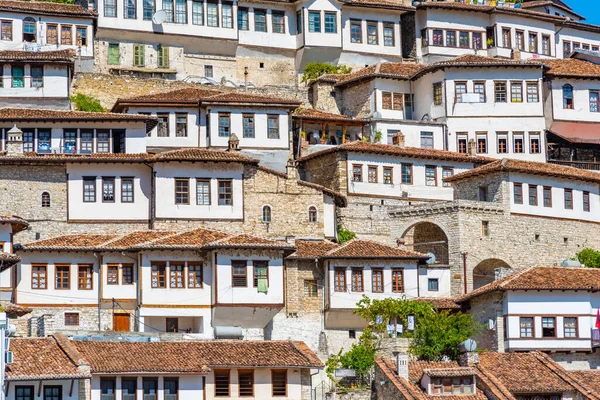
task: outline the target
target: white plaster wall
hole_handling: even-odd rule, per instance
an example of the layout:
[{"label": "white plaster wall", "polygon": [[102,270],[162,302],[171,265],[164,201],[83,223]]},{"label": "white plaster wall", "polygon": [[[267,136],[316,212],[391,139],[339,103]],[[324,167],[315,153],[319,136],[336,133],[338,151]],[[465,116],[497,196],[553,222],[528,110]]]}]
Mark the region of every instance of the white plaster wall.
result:
[{"label": "white plaster wall", "polygon": [[[573,179],[563,179],[518,173],[510,173],[509,180],[511,182],[510,189],[510,208],[511,212],[531,215],[560,218],[564,218],[596,222],[600,221],[600,194],[598,185]],[[514,182],[522,183],[523,204],[514,204]],[[538,185],[537,190],[538,206],[529,206],[529,185]],[[552,195],[552,207],[544,207],[543,202],[543,186],[550,186]],[[564,188],[572,189],[573,205],[573,209],[564,209]],[[590,195],[590,212],[583,211],[583,191],[589,191]]]},{"label": "white plaster wall", "polygon": [[[206,116],[203,114],[199,115],[199,110],[196,108],[179,108],[175,109],[167,107],[130,107],[126,112],[130,114],[149,113],[153,116],[157,116],[157,114],[169,114],[168,137],[158,137],[158,127],[153,128],[145,139],[147,147],[172,147],[176,148],[187,147],[206,147]],[[176,137],[176,113],[187,113],[187,137]]]},{"label": "white plaster wall", "polygon": [[[24,64],[24,87],[20,88],[16,88],[12,87],[12,64],[4,64],[1,69],[3,84],[0,88],[0,97],[14,97],[57,98],[64,98],[69,97],[70,74],[68,65],[45,63],[43,66],[43,87],[32,87],[31,70],[32,64]],[[33,64],[36,66],[43,64]]]},{"label": "white plaster wall", "polygon": [[[8,253],[12,253],[12,226],[9,224],[0,224],[0,242],[4,242],[2,246],[0,246],[0,251]],[[12,280],[13,268],[18,268],[16,265],[11,268],[4,271],[0,272],[0,288],[12,289]]]},{"label": "white plaster wall", "polygon": [[[134,255],[108,254],[103,257],[103,264],[100,278],[102,286],[102,296],[106,299],[136,299],[137,295],[138,281],[138,274],[137,257]],[[119,264],[118,277],[118,285],[107,284],[108,264]],[[123,264],[131,264],[133,267],[133,284],[123,284],[122,267]]]},{"label": "white plaster wall", "polygon": [[[180,374],[174,375],[153,374],[150,376],[158,378],[157,393],[157,400],[164,400],[164,378],[174,377],[178,379],[179,383],[178,400],[204,400],[203,391],[203,381],[201,375],[184,375]],[[101,388],[100,383],[102,375],[94,374],[91,383],[91,400],[101,400]],[[130,378],[131,376],[114,376],[107,376],[111,379],[116,379],[115,390],[115,399],[122,399],[122,377]],[[143,376],[136,376],[137,382],[136,398],[143,398]]]},{"label": "white plaster wall", "polygon": [[[600,91],[600,78],[594,80],[590,79],[582,80],[556,79],[552,81],[552,95],[551,93],[552,104],[553,120],[566,120],[582,122],[586,121],[593,122],[600,122],[600,112],[590,112],[589,90],[593,90]],[[570,84],[573,88],[573,109],[565,109],[563,102],[563,85]]]},{"label": "white plaster wall", "polygon": [[[500,14],[491,14],[491,25],[497,25],[498,29],[501,34],[502,27],[511,27],[511,33],[512,47],[517,49],[516,36],[516,30],[520,30],[524,31],[525,45],[525,51],[521,51],[521,59],[527,59],[532,58],[534,53],[529,52],[528,40],[530,32],[537,33],[537,42],[538,54],[540,58],[555,58],[557,54],[555,46],[555,28],[554,23],[535,19],[524,16]],[[542,35],[546,35],[550,37],[550,56],[541,55],[542,49]],[[502,36],[497,36],[497,40],[502,44]]]},{"label": "white plaster wall", "polygon": [[[227,399],[247,399],[268,400],[283,399],[296,400],[302,398],[301,383],[301,369],[287,369],[287,396],[272,396],[271,373],[271,369],[265,368],[256,368],[254,371],[254,397],[239,397],[238,369],[230,369],[230,397]],[[212,370],[206,378],[206,390],[205,392],[207,400],[218,399],[223,397],[215,397],[214,378],[214,373]]]},{"label": "white plaster wall", "polygon": [[[217,302],[224,305],[233,304],[284,304],[284,274],[283,261],[279,252],[270,254],[264,253],[245,251],[234,252],[230,251],[217,251],[216,277],[215,281],[217,298]],[[259,293],[257,288],[253,287],[253,269],[254,261],[268,261],[268,293]],[[247,287],[232,287],[232,260],[243,260],[247,261]]]},{"label": "white plaster wall", "polygon": [[[308,0],[303,7],[303,28],[304,45],[308,47],[327,47],[342,48],[342,27],[341,4],[332,0]],[[337,12],[337,33],[324,33],[324,11],[333,12]],[[309,32],[308,25],[308,11],[321,11],[321,32]]]},{"label": "white plaster wall", "polygon": [[[68,178],[68,216],[70,220],[148,220],[150,216],[149,204],[151,195],[151,170],[146,165],[134,164],[69,164],[67,168]],[[134,203],[121,202],[121,187],[122,177],[134,177]],[[83,188],[84,184],[83,177],[89,177],[96,176],[96,202],[83,202]],[[115,202],[102,202],[102,177],[114,177],[115,190],[114,192]]]},{"label": "white plaster wall", "polygon": [[376,105],[373,109],[379,111],[381,114],[381,118],[388,119],[406,119],[404,110],[389,110],[383,108],[382,92],[389,92],[405,94],[410,94],[410,90],[411,90],[409,82],[405,80],[376,79],[374,82],[375,89],[372,93],[371,100],[371,105],[373,102],[373,95],[374,93]]},{"label": "white plaster wall", "polygon": [[[34,394],[33,400],[42,400],[44,397],[44,393],[43,386],[60,386],[62,389],[62,400],[78,400],[79,398],[78,391],[79,393],[79,382],[76,378],[75,380],[47,380],[41,381],[37,380],[33,381],[15,381],[10,383],[7,387],[6,399],[11,400],[16,400],[16,386],[33,386],[34,388],[33,392]],[[41,391],[38,390],[41,384],[42,386]],[[73,385],[72,393],[71,390],[71,385]]]},{"label": "white plaster wall", "polygon": [[444,86],[445,75],[445,71],[437,71],[435,72],[426,74],[417,79],[413,84],[413,93],[415,93],[415,110],[413,114],[413,119],[420,120],[427,114],[432,120],[442,120],[442,123],[446,115],[446,102],[444,101],[439,105],[434,105],[433,90],[433,83],[442,83],[443,100],[444,98],[446,90]]},{"label": "white plaster wall", "polygon": [[323,219],[324,231],[324,236],[328,238],[334,238],[336,235],[336,227],[335,204],[334,200],[331,196],[324,195],[323,209],[324,215],[319,217]]},{"label": "white plaster wall", "polygon": [[[451,296],[451,290],[450,285],[451,277],[449,268],[431,268],[423,267],[419,269],[419,293],[420,297],[438,297],[443,298]],[[438,279],[438,291],[428,291],[428,279]]]},{"label": "white plaster wall", "polygon": [[393,133],[390,131],[399,131],[404,134],[405,146],[420,148],[421,146],[421,132],[428,132],[433,133],[433,148],[439,150],[445,150],[446,144],[444,126],[439,124],[417,123],[404,120],[398,120],[397,122],[385,121],[381,121],[375,122],[375,131],[380,131],[383,133],[382,142],[387,144],[388,134]]},{"label": "white plaster wall", "polygon": [[573,42],[580,43],[580,49],[583,44],[590,44],[590,49],[594,46],[600,46],[600,34],[597,33],[574,29],[569,27],[567,27],[559,31],[556,36],[557,44],[556,43],[557,58],[567,58],[570,54],[565,54],[563,50],[563,42],[567,41],[571,42],[571,49],[573,49]]},{"label": "white plaster wall", "polygon": [[[393,10],[378,10],[374,9],[370,10],[365,8],[353,9],[347,6],[342,14],[343,34],[343,50],[348,51],[361,52],[400,56],[402,55],[401,46],[400,19],[400,13]],[[352,43],[351,36],[350,20],[361,20],[362,43]],[[394,46],[384,46],[384,42],[383,27],[385,23],[394,23]],[[367,21],[372,22],[377,22],[377,45],[367,44]]]},{"label": "white plaster wall", "polygon": [[[265,5],[263,7],[250,3],[238,3],[239,7],[248,7],[248,30],[239,30],[239,44],[242,44],[255,46],[260,43],[262,47],[269,47],[287,49],[296,49],[296,18],[295,9],[281,5],[278,5],[274,7]],[[266,10],[266,18],[267,32],[255,31],[254,8],[264,10]],[[272,11],[285,11],[284,22],[285,29],[284,33],[275,33],[273,30],[272,17]]]},{"label": "white plaster wall", "polygon": [[[242,178],[243,168],[240,164],[196,163],[161,163],[155,165],[156,177],[156,218],[213,219],[243,219],[243,187]],[[196,190],[196,182],[194,178],[210,178],[211,200],[211,205],[197,205]],[[174,178],[190,178],[189,205],[175,204],[175,182]],[[233,205],[218,205],[218,179],[232,179]]]},{"label": "white plaster wall", "polygon": [[149,333],[166,331],[166,318],[178,318],[178,330],[192,329],[192,333],[186,333],[186,338],[201,339],[213,339],[212,318],[210,306],[190,308],[181,308],[171,307],[167,308],[153,307],[144,307],[143,304],[140,308],[140,332],[147,332]]}]

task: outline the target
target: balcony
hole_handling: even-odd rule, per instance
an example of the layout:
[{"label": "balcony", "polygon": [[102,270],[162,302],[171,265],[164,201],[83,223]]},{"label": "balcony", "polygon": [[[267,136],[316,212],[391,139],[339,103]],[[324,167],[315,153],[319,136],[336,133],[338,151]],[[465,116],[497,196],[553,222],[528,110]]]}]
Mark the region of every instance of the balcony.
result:
[{"label": "balcony", "polygon": [[568,166],[585,170],[596,171],[600,171],[600,162],[578,161],[568,161],[548,159],[548,163],[565,166]]},{"label": "balcony", "polygon": [[591,336],[592,348],[596,347],[600,347],[600,330],[598,329],[592,329]]}]

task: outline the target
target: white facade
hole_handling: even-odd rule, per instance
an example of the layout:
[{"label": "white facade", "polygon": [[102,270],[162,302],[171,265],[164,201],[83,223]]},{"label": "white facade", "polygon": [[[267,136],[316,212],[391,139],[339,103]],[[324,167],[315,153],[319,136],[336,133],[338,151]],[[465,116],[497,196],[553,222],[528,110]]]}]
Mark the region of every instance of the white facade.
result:
[{"label": "white facade", "polygon": [[[67,64],[37,63],[13,63],[7,62],[2,65],[2,82],[4,83],[0,88],[0,101],[7,102],[1,98],[19,97],[40,99],[51,98],[69,98],[70,92],[69,88],[71,81],[71,67]],[[20,88],[12,80],[14,75],[13,68],[18,68],[23,71],[22,85]],[[42,81],[33,82],[32,75],[32,68],[42,68]]]},{"label": "white facade", "polygon": [[598,52],[600,49],[600,32],[592,32],[584,30],[578,30],[570,27],[566,27],[557,33],[557,58],[568,58],[571,52],[577,49],[588,50]]},{"label": "white facade", "polygon": [[60,379],[56,380],[46,380],[42,381],[38,380],[27,380],[10,382],[7,387],[6,399],[15,400],[17,399],[16,392],[17,388],[24,386],[31,386],[33,394],[32,400],[41,400],[45,398],[45,387],[60,387],[61,400],[79,400],[79,391],[80,381],[77,379]]},{"label": "white facade", "polygon": [[[175,110],[165,107],[128,107],[128,114],[135,114],[146,113],[159,118],[159,123],[149,134],[146,139],[146,147],[171,147],[175,148],[188,147],[206,147],[206,124],[205,115],[200,114],[198,108],[179,108]],[[178,123],[185,121],[186,125],[185,129],[182,129],[178,135],[177,131]]]},{"label": "white facade", "polygon": [[[600,122],[600,79],[570,79],[558,78],[551,81],[551,88],[552,92],[550,97],[552,104],[552,114],[551,118],[554,120],[564,120],[582,122]],[[572,94],[572,99],[568,101],[569,94],[569,90]]]}]

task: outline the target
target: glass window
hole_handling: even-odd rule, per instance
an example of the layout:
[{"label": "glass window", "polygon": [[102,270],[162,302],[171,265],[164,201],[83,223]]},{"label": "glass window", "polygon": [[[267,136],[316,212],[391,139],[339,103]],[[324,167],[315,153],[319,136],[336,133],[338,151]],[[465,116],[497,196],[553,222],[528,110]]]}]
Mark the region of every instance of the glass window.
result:
[{"label": "glass window", "polygon": [[572,109],[574,108],[573,95],[573,88],[571,85],[567,84],[562,87],[563,93],[563,108],[566,109]]},{"label": "glass window", "polygon": [[371,183],[377,183],[377,166],[368,166],[368,182]]},{"label": "glass window", "polygon": [[70,265],[62,266],[55,265],[55,289],[70,289]]},{"label": "glass window", "polygon": [[392,23],[384,23],[383,26],[384,46],[390,47],[394,47],[395,45],[394,24]]},{"label": "glass window", "polygon": [[309,32],[313,33],[316,32],[321,32],[321,13],[318,11],[309,11],[308,16],[309,22],[308,20],[309,26]]},{"label": "glass window", "polygon": [[546,207],[552,207],[552,192],[551,187],[544,186],[543,189],[543,206]]},{"label": "glass window", "polygon": [[207,26],[212,27],[218,27],[218,4],[212,2],[208,2],[210,3],[207,3]]},{"label": "glass window", "polygon": [[238,29],[241,30],[249,30],[248,8],[238,7]]},{"label": "glass window", "polygon": [[33,129],[23,129],[23,151],[26,152],[33,152],[34,150],[34,133],[35,133]]},{"label": "glass window", "polygon": [[505,48],[510,48],[512,47],[511,34],[511,29],[509,28],[502,28],[502,46]]},{"label": "glass window", "polygon": [[104,0],[104,16],[107,17],[116,17],[116,0]]},{"label": "glass window", "polygon": [[436,278],[428,278],[428,291],[435,291],[435,292],[439,291],[439,280]]},{"label": "glass window", "polygon": [[189,178],[175,178],[175,204],[185,205],[189,203]]},{"label": "glass window", "polygon": [[473,83],[474,93],[480,94],[479,95],[479,102],[482,103],[486,102],[485,82],[481,81],[478,81]]},{"label": "glass window", "polygon": [[166,264],[162,262],[151,262],[151,288],[166,288]]},{"label": "glass window", "polygon": [[214,374],[215,388],[215,397],[230,397],[230,378],[229,371],[222,370],[224,371],[215,370]]},{"label": "glass window", "polygon": [[143,400],[157,400],[158,398],[157,394],[158,392],[158,387],[157,380],[152,378],[143,378]]},{"label": "glass window", "polygon": [[105,202],[114,202],[115,198],[114,196],[115,190],[115,179],[112,177],[108,178],[104,177],[102,179],[102,190],[103,194],[102,201]]},{"label": "glass window", "polygon": [[[131,264],[123,264],[121,270],[122,268],[122,284],[133,284],[133,265]],[[124,395],[123,400],[125,400],[125,393]]]},{"label": "glass window", "polygon": [[266,261],[253,261],[253,287],[258,287],[258,284],[259,280],[266,280],[268,285],[268,262]]},{"label": "glass window", "polygon": [[404,184],[412,184],[412,164],[402,164],[401,169],[401,183]]},{"label": "glass window", "polygon": [[162,0],[162,9],[165,11],[166,15],[166,22],[174,22],[173,7],[173,0]]},{"label": "glass window", "polygon": [[34,387],[32,386],[15,386],[15,400],[34,400]]},{"label": "glass window", "polygon": [[124,203],[132,203],[134,200],[134,182],[133,178],[121,178],[121,202]]},{"label": "glass window", "polygon": [[[202,1],[194,0],[192,3],[192,24],[201,26],[204,25],[204,4]],[[240,11],[245,9],[241,9],[238,12],[238,20],[239,22]],[[247,10],[245,8],[246,16],[246,23],[247,25]],[[246,25],[246,30],[248,29]]]},{"label": "glass window", "polygon": [[504,154],[508,152],[508,133],[504,132],[505,133],[499,133],[497,136],[498,140],[497,147],[497,152],[500,154]]},{"label": "glass window", "polygon": [[218,180],[218,205],[233,205],[232,192],[232,180]]},{"label": "glass window", "polygon": [[218,119],[219,117],[219,136],[222,137],[229,137],[230,135],[230,114],[219,114]]},{"label": "glass window", "polygon": [[51,150],[51,134],[50,130],[44,130],[38,129],[38,145],[37,152],[40,153],[49,153]]},{"label": "glass window", "polygon": [[58,44],[58,26],[54,24],[48,24],[47,26],[46,39],[46,43],[49,44],[54,44],[54,45]]},{"label": "glass window", "polygon": [[277,115],[268,115],[268,136],[266,136],[270,139],[279,139],[279,116]]},{"label": "glass window", "polygon": [[563,57],[566,58],[570,55],[571,51],[571,42],[567,41],[563,41]]},{"label": "glass window", "polygon": [[[107,378],[102,378],[100,379],[101,389],[101,400],[115,400],[115,390],[116,384],[115,379]],[[66,313],[65,315],[65,320],[66,318]]]},{"label": "glass window", "polygon": [[96,200],[96,181],[95,177],[85,178],[84,176],[83,181],[83,201],[86,202],[95,202]]},{"label": "glass window", "polygon": [[325,26],[325,33],[337,33],[337,13],[333,12],[325,12],[325,16],[324,20]]},{"label": "glass window", "polygon": [[483,202],[487,202],[490,201],[489,197],[489,193],[488,186],[479,186],[478,189],[478,200]]},{"label": "glass window", "polygon": [[534,103],[535,103],[539,102],[539,98],[538,83],[536,82],[527,82],[527,102]]},{"label": "glass window", "polygon": [[78,46],[87,46],[87,27],[83,27],[77,26],[76,29],[76,41]]},{"label": "glass window", "polygon": [[433,30],[433,38],[432,36],[434,46],[443,46],[443,31],[441,30]]},{"label": "glass window", "polygon": [[78,268],[78,290],[91,290],[93,287],[93,273],[92,266],[88,265],[80,265]]},{"label": "glass window", "polygon": [[489,221],[482,221],[482,225],[481,223],[482,229],[482,237],[489,237],[490,235],[489,225]]},{"label": "glass window", "polygon": [[46,277],[47,279],[47,265],[33,265],[32,268],[31,289],[46,289],[47,282]]},{"label": "glass window", "polygon": [[425,166],[425,176],[426,186],[437,186],[437,176],[436,167],[434,166]]},{"label": "glass window", "polygon": [[529,38],[528,44],[529,46],[529,52],[534,53],[538,53],[537,33],[529,33],[528,39]]},{"label": "glass window", "polygon": [[[443,179],[448,178],[453,176],[453,167],[443,167],[442,170],[442,177]],[[449,182],[444,182],[443,185],[445,187],[451,187],[451,183]]]},{"label": "glass window", "polygon": [[529,205],[532,206],[536,206],[538,205],[537,196],[537,187],[538,186],[529,184],[528,191],[529,189]]},{"label": "glass window", "polygon": [[247,265],[246,261],[232,261],[232,287],[247,287]]},{"label": "glass window", "polygon": [[462,103],[463,101],[462,95],[467,93],[467,83],[465,82],[455,82],[455,101],[458,103]]},{"label": "glass window", "polygon": [[305,297],[318,297],[318,284],[316,280],[304,280],[304,293]]},{"label": "glass window", "polygon": [[210,180],[206,179],[206,180],[196,180],[197,192],[197,205],[211,205],[210,198]]},{"label": "glass window", "polygon": [[572,189],[564,189],[564,208],[567,209],[573,209],[573,196]]},{"label": "glass window", "polygon": [[262,207],[262,222],[265,223],[271,223],[272,221],[272,214],[271,207],[267,205]]},{"label": "glass window", "polygon": [[152,20],[152,17],[155,11],[155,5],[154,0],[143,0],[143,19],[146,20]]},{"label": "glass window", "polygon": [[487,135],[483,134],[477,134],[477,144],[476,142],[477,148],[477,152],[480,153],[487,153]]},{"label": "glass window", "polygon": [[515,133],[517,132],[513,133],[514,147],[514,152],[517,153],[524,153],[524,134],[522,133]]},{"label": "glass window", "polygon": [[362,165],[353,165],[353,172],[352,181],[355,182],[362,182]]},{"label": "glass window", "polygon": [[519,50],[524,51],[525,49],[525,45],[524,32],[522,31],[516,31],[516,38],[517,46]]},{"label": "glass window", "polygon": [[169,135],[169,114],[159,114],[161,113],[157,114],[158,121],[157,130],[157,136],[160,137],[168,137]]},{"label": "glass window", "polygon": [[188,288],[202,288],[203,284],[203,263],[188,263]]},{"label": "glass window", "polygon": [[372,45],[377,45],[378,43],[378,29],[377,22],[367,22],[367,44]]},{"label": "glass window", "polygon": [[0,36],[1,34],[1,40],[12,41],[12,21],[1,21],[0,23],[1,31]]},{"label": "glass window", "polygon": [[577,330],[577,318],[575,317],[564,317],[564,337],[567,338],[574,338],[578,337]]},{"label": "glass window", "polygon": [[545,36],[542,36],[542,54],[545,55],[550,55],[550,38],[551,37],[543,35]]},{"label": "glass window", "polygon": [[404,292],[403,271],[404,270],[398,269],[393,269],[392,272],[392,292]]},{"label": "glass window", "polygon": [[499,103],[503,103],[507,102],[507,93],[506,82],[495,82],[495,102]]},{"label": "glass window", "polygon": [[183,262],[175,263],[177,262],[170,262],[169,268],[170,276],[170,288],[185,288],[184,279],[184,271],[185,267]]},{"label": "glass window", "polygon": [[372,282],[372,292],[381,293],[384,291],[383,274],[383,269],[373,269],[371,270]]},{"label": "glass window", "polygon": [[14,65],[12,67],[12,87],[15,88],[23,88],[24,86],[24,66]]},{"label": "glass window", "polygon": [[443,101],[442,83],[440,82],[438,83],[434,83],[433,85],[433,89],[434,105],[441,105]]},{"label": "glass window", "polygon": [[521,183],[514,183],[513,186],[513,202],[516,204],[523,204],[523,200],[522,185]]},{"label": "glass window", "polygon": [[467,32],[459,32],[459,42],[460,48],[469,48],[469,33]]},{"label": "glass window", "polygon": [[119,44],[117,43],[109,43],[108,52],[108,64],[111,65],[119,65],[120,63],[120,51]]},{"label": "glass window", "polygon": [[472,48],[477,49],[482,49],[483,47],[482,37],[482,33],[478,32],[473,32],[472,35]]},{"label": "glass window", "polygon": [[555,337],[556,335],[555,322],[555,318],[553,317],[542,317],[542,337]]},{"label": "glass window", "polygon": [[449,47],[456,47],[456,32],[454,31],[446,31],[446,46]]},{"label": "glass window", "polygon": [[302,23],[303,19],[302,15],[302,11],[297,11],[296,16],[296,26],[297,34],[301,34],[302,32]]},{"label": "glass window", "polygon": [[188,114],[186,113],[184,114],[176,114],[176,137],[186,137],[188,136],[187,125],[187,120]]},{"label": "glass window", "polygon": [[33,66],[33,65],[30,67],[31,71],[31,87],[39,88],[43,87],[43,66]]},{"label": "glass window", "polygon": [[136,1],[134,0],[123,0],[124,8],[124,18],[127,19],[135,19],[136,17]]},{"label": "glass window", "polygon": [[514,103],[522,103],[523,99],[522,94],[522,82],[511,82],[511,102]]},{"label": "glass window", "polygon": [[352,20],[350,21],[351,29],[351,43],[362,43],[362,21],[356,20]]},{"label": "glass window", "polygon": [[337,292],[345,292],[346,290],[346,272],[345,268],[335,268],[334,271],[334,290]]},{"label": "glass window", "polygon": [[317,207],[311,206],[308,211],[308,221],[312,223],[316,223],[318,219]]},{"label": "glass window", "polygon": [[233,28],[233,5],[230,3],[222,3],[222,27],[225,28]]},{"label": "glass window", "polygon": [[383,170],[383,183],[386,184],[393,184],[393,169],[390,167],[384,167]]},{"label": "glass window", "polygon": [[81,146],[81,152],[85,154],[88,154],[93,152],[93,135],[94,135],[93,131],[83,130],[81,130],[81,140],[80,144]]},{"label": "glass window", "polygon": [[596,91],[590,91],[589,94],[590,112],[599,112],[600,110],[599,106],[600,92]]},{"label": "glass window", "polygon": [[62,400],[62,386],[44,386],[44,391],[43,400]]},{"label": "glass window", "polygon": [[423,148],[433,149],[434,147],[434,139],[433,132],[421,132],[420,135],[420,147]]},{"label": "glass window", "polygon": [[590,211],[590,194],[588,191],[584,191],[583,194],[583,211],[588,212]]},{"label": "glass window", "polygon": [[259,10],[255,9],[254,11],[255,23],[255,31],[260,32],[267,32],[266,17],[266,11],[264,10]]},{"label": "glass window", "polygon": [[363,272],[362,268],[353,268],[351,271],[351,290],[354,292],[362,292],[364,291],[363,280]]},{"label": "glass window", "polygon": [[204,76],[210,78],[214,77],[213,76],[213,66],[211,65],[205,65],[204,68]]},{"label": "glass window", "polygon": [[244,114],[243,117],[243,137],[246,138],[254,138],[255,136],[254,114]]},{"label": "glass window", "polygon": [[530,133],[530,149],[531,153],[536,154],[540,153],[541,152],[540,143],[540,134],[538,133]]},{"label": "glass window", "polygon": [[272,18],[273,32],[276,33],[285,33],[285,13],[280,11],[272,11]]},{"label": "glass window", "polygon": [[42,195],[41,204],[43,208],[49,208],[51,205],[51,198],[49,193],[47,192],[43,192]]},{"label": "glass window", "polygon": [[105,131],[97,131],[97,142],[96,151],[99,153],[109,153],[110,133],[106,131]]}]

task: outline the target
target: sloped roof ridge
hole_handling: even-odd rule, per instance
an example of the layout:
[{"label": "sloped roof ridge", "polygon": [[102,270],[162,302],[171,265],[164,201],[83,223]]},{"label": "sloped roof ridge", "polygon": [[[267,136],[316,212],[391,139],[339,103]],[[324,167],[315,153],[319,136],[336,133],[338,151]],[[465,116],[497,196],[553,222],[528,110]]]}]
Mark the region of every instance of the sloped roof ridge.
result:
[{"label": "sloped roof ridge", "polygon": [[63,352],[77,367],[84,366],[89,364],[72,343],[71,340],[62,334],[56,333],[51,336],[58,346]]},{"label": "sloped roof ridge", "polygon": [[471,292],[457,298],[456,299],[457,302],[462,302],[477,296],[498,290],[504,289],[505,285],[529,271],[538,267],[531,267],[526,269],[516,272],[510,275],[485,285]]},{"label": "sloped roof ridge", "polygon": [[170,235],[166,235],[162,237],[158,237],[154,239],[146,241],[139,243],[133,247],[153,242],[154,241],[171,237],[181,233],[181,232],[177,233],[176,231],[157,229],[148,230],[144,231],[140,230],[131,231],[126,233],[124,233],[117,237],[101,245],[103,247],[110,247],[110,244],[117,242],[121,240],[127,236],[138,233],[156,232],[160,232],[171,233]]},{"label": "sloped roof ridge", "polygon": [[532,354],[539,360],[549,369],[556,375],[568,384],[575,388],[578,392],[588,399],[593,400],[600,400],[600,395],[595,392],[590,390],[585,386],[580,383],[577,379],[575,379],[549,356],[539,351],[533,351]]},{"label": "sloped roof ridge", "polygon": [[[512,400],[516,399],[513,395],[499,379],[488,371],[480,364],[473,364],[473,366],[479,373],[478,375],[480,379],[490,381],[488,382],[484,382],[488,387],[489,390],[500,400]],[[490,384],[495,385],[492,388]]]}]

